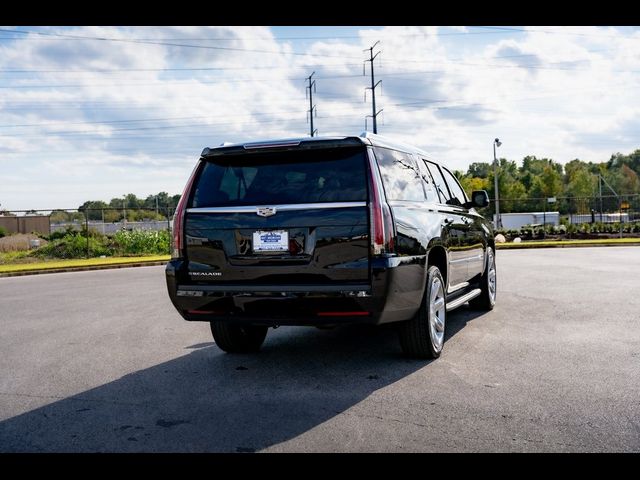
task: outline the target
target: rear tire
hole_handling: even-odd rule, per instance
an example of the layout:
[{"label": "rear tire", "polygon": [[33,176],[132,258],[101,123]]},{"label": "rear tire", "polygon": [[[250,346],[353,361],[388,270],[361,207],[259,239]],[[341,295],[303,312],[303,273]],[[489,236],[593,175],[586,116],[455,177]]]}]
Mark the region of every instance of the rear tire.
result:
[{"label": "rear tire", "polygon": [[446,306],[445,283],[438,267],[432,266],[428,268],[426,288],[420,308],[414,318],[398,325],[399,338],[403,352],[409,357],[434,359],[439,357],[443,349],[446,317]]},{"label": "rear tire", "polygon": [[479,310],[489,311],[494,309],[497,291],[497,280],[495,260],[495,255],[494,251],[491,247],[487,247],[487,264],[483,275],[480,281],[481,294],[469,302],[470,307]]},{"label": "rear tire", "polygon": [[242,325],[234,325],[227,322],[219,321],[211,321],[210,324],[213,337],[219,348],[228,353],[244,353],[257,352],[263,344],[267,333],[268,327],[264,326]]}]

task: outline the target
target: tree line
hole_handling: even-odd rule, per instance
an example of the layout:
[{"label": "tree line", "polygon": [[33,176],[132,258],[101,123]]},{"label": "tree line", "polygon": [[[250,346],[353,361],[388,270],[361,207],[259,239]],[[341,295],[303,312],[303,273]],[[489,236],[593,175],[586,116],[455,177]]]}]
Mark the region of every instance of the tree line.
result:
[{"label": "tree line", "polygon": [[[640,195],[640,148],[629,154],[614,153],[608,161],[597,163],[574,159],[564,165],[548,158],[524,157],[520,166],[515,161],[502,158],[498,160],[498,181],[502,212],[540,209],[540,203],[530,199],[545,199],[550,197],[597,198],[599,194],[598,174],[619,195]],[[171,215],[180,200],[180,194],[170,195],[165,191],[141,199],[132,193],[112,199],[108,202],[97,200],[86,201],[78,207],[78,212],[53,211],[51,218],[52,223],[85,219],[85,210],[90,220],[112,222],[126,221],[157,220],[166,220],[168,210]],[[494,165],[488,162],[473,162],[464,173],[457,169],[454,173],[469,196],[473,190],[486,190],[491,198],[495,198],[494,179]],[[610,196],[614,193],[603,183],[603,196]],[[559,210],[572,210],[570,206],[559,206]]]},{"label": "tree line", "polygon": [[126,216],[126,221],[167,220],[167,213],[172,214],[180,199],[181,194],[169,195],[166,191],[150,195],[143,199],[138,197],[134,194],[130,193],[122,197],[113,198],[108,202],[97,200],[86,201],[78,207],[78,212],[68,212],[61,210],[53,210],[51,214],[51,222],[56,223],[72,221],[84,221],[86,214],[89,220],[102,221],[109,223],[122,221]]},{"label": "tree line", "polygon": [[[590,198],[594,199],[599,196],[599,174],[604,180],[602,184],[602,196],[614,196],[607,184],[619,195],[629,195],[640,194],[640,148],[627,155],[620,153],[613,154],[607,162],[594,163],[575,159],[563,165],[551,159],[532,156],[524,157],[519,167],[515,161],[502,158],[498,159],[498,186],[502,212],[528,210],[528,205],[539,208],[539,203],[530,199],[545,199],[551,197],[575,197],[583,199]],[[474,190],[486,190],[491,198],[495,198],[494,177],[494,164],[485,162],[471,163],[466,173],[458,170],[454,172],[468,195]]]}]

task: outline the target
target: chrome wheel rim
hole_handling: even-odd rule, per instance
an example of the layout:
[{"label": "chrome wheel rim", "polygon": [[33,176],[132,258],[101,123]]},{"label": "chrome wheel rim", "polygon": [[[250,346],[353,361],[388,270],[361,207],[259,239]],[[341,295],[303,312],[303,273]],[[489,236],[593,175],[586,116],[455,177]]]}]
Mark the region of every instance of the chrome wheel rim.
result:
[{"label": "chrome wheel rim", "polygon": [[444,289],[441,280],[436,277],[431,282],[429,310],[429,322],[430,334],[433,347],[436,352],[440,352],[443,346],[446,316]]},{"label": "chrome wheel rim", "polygon": [[488,252],[488,263],[489,267],[488,274],[488,284],[489,296],[492,304],[495,302],[497,286],[495,259],[493,251],[489,249]]}]

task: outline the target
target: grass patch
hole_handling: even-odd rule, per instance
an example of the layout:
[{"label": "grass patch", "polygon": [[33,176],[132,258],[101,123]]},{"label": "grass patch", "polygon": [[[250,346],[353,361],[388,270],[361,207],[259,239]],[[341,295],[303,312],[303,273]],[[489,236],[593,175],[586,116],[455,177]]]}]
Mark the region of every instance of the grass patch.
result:
[{"label": "grass patch", "polygon": [[4,252],[0,251],[0,265],[6,264],[21,263],[27,263],[31,262],[36,261],[34,258],[30,257],[31,251],[27,250],[22,251],[10,251]]},{"label": "grass patch", "polygon": [[543,241],[528,241],[517,243],[497,243],[496,245],[498,249],[511,249],[526,248],[551,247],[590,246],[588,245],[596,246],[600,245],[604,246],[611,245],[640,244],[640,238],[619,238],[615,239],[597,239],[575,240]]},{"label": "grass patch", "polygon": [[0,273],[4,273],[37,270],[45,270],[65,268],[109,265],[161,261],[168,261],[171,255],[155,255],[153,256],[127,257],[93,258],[87,259],[53,260],[34,262],[36,263],[10,264],[0,264]]}]

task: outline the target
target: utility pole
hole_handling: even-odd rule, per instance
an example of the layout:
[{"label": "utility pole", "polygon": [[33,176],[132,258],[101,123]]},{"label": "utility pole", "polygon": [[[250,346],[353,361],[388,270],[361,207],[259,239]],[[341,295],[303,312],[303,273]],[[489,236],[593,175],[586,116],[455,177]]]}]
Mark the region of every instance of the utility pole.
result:
[{"label": "utility pole", "polygon": [[381,83],[380,79],[376,84],[375,80],[374,69],[374,60],[382,51],[378,51],[374,56],[373,51],[377,44],[381,42],[377,41],[373,46],[368,49],[363,50],[366,52],[368,50],[370,54],[370,58],[364,62],[371,62],[371,87],[365,88],[365,102],[366,100],[366,90],[372,90],[372,115],[365,117],[365,130],[366,128],[366,118],[372,117],[373,121],[373,133],[377,135],[377,115],[383,111],[383,108],[376,112],[376,107],[375,90],[377,86]]},{"label": "utility pole", "polygon": [[315,73],[314,71],[306,80],[308,81],[308,85],[305,90],[308,91],[309,104],[309,108],[308,112],[309,114],[310,128],[310,136],[312,137],[317,133],[317,129],[314,130],[313,118],[314,114],[314,109],[317,116],[317,111],[315,106],[313,103],[313,94],[316,90],[316,83],[314,79],[312,82],[312,78]]},{"label": "utility pole", "polygon": [[499,211],[499,193],[498,170],[498,163],[496,155],[496,146],[500,147],[502,143],[496,138],[493,143],[494,163],[494,179],[495,201],[495,215],[496,213],[495,228],[497,229],[502,227]]}]

